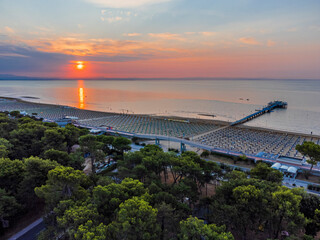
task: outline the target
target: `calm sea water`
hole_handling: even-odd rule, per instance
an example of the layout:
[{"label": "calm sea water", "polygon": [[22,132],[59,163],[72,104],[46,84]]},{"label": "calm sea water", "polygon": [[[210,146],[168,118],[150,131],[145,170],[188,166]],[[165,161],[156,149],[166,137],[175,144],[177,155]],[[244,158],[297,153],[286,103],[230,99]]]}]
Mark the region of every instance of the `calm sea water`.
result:
[{"label": "calm sea water", "polygon": [[[57,80],[37,81],[24,80],[22,81],[0,81],[0,96],[15,97],[30,101],[67,105],[85,109],[113,112],[142,114],[165,115],[222,120],[232,122],[260,109],[270,101],[275,100],[288,101],[288,110],[279,109],[251,121],[246,125],[298,132],[320,134],[320,80],[134,80],[110,80],[106,81],[98,80]],[[40,99],[32,99],[23,97],[35,97]],[[213,117],[201,115],[216,115]]]}]

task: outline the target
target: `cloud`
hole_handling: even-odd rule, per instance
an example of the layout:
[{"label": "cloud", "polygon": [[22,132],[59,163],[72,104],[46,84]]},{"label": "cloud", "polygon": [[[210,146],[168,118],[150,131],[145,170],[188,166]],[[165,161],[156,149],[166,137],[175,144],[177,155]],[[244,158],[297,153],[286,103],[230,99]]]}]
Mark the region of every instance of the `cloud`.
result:
[{"label": "cloud", "polygon": [[192,35],[196,34],[196,32],[185,32],[186,35]]},{"label": "cloud", "polygon": [[16,53],[9,53],[11,52],[7,53],[1,53],[0,51],[0,58],[3,57],[29,57],[24,55],[23,55]]},{"label": "cloud", "polygon": [[272,33],[272,30],[270,29],[262,29],[258,31],[262,34],[268,34]]},{"label": "cloud", "polygon": [[316,32],[320,31],[320,25],[312,25],[314,26],[310,26],[309,29],[313,31],[317,31]]},{"label": "cloud", "polygon": [[212,36],[216,34],[215,32],[200,32],[198,33],[204,36]]},{"label": "cloud", "polygon": [[122,21],[130,21],[131,17],[136,17],[137,15],[138,14],[134,14],[130,11],[126,11],[115,9],[111,10],[101,10],[101,15],[100,17],[101,21],[105,21],[111,23]]},{"label": "cloud", "polygon": [[287,29],[287,32],[296,32],[298,29],[294,27],[292,28]]},{"label": "cloud", "polygon": [[267,46],[270,47],[277,45],[276,44],[276,42],[271,40],[268,40],[267,42]]},{"label": "cloud", "polygon": [[101,7],[116,8],[134,8],[143,6],[147,5],[151,5],[161,3],[172,1],[173,0],[84,0],[87,2],[95,4]]},{"label": "cloud", "polygon": [[45,72],[50,69],[53,70],[54,68],[62,63],[67,61],[70,57],[63,54],[55,53],[48,53],[39,51],[31,47],[27,46],[20,47],[8,44],[0,44],[0,72],[18,72],[16,73],[23,72]]},{"label": "cloud", "polygon": [[4,28],[7,33],[14,34],[15,32],[13,29],[7,26]]},{"label": "cloud", "polygon": [[110,23],[117,22],[123,20],[123,18],[119,16],[114,16],[116,17],[111,17],[104,19],[106,20]]},{"label": "cloud", "polygon": [[25,45],[37,50],[37,51],[51,53],[58,53],[78,57],[95,57],[101,59],[105,58],[107,59],[121,56],[123,59],[140,58],[141,56],[146,57],[159,58],[176,56],[187,52],[187,50],[175,47],[170,47],[165,43],[149,41],[118,40],[105,38],[97,39],[85,39],[78,37],[65,37],[67,38],[45,39],[25,40],[21,39],[16,45]]},{"label": "cloud", "polygon": [[239,41],[242,43],[250,45],[260,45],[262,44],[255,39],[256,38],[250,37],[242,37],[244,38],[240,38]]},{"label": "cloud", "polygon": [[[65,53],[51,52],[43,51],[27,45],[20,47],[10,44],[0,44],[0,73],[41,73],[56,72],[60,69],[59,71],[69,65],[73,61],[80,57],[71,54],[71,50]],[[115,62],[125,62],[136,61],[146,59],[153,57],[151,54],[146,54],[142,53],[132,54],[123,52],[122,53],[114,54],[105,54],[87,55],[81,56],[81,60],[86,61],[93,62],[106,62],[110,63]],[[47,44],[49,48],[52,44]],[[21,42],[20,45],[24,45]]]},{"label": "cloud", "polygon": [[133,37],[140,36],[142,35],[139,33],[124,33],[123,36]]},{"label": "cloud", "polygon": [[148,34],[150,37],[157,38],[164,40],[172,40],[185,41],[186,39],[182,37],[181,36],[180,34],[164,33],[150,33]]}]

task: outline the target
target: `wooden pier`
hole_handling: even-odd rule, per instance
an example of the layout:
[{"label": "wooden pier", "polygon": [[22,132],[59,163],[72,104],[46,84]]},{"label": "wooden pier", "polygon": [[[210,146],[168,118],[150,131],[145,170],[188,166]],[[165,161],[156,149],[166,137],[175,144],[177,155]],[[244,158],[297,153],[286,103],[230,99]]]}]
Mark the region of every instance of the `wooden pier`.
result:
[{"label": "wooden pier", "polygon": [[280,108],[287,108],[287,102],[279,101],[275,101],[268,103],[268,105],[261,110],[258,111],[245,117],[230,124],[230,126],[234,126],[237,125],[242,124],[260,116],[266,113],[268,113],[272,111],[273,109]]}]

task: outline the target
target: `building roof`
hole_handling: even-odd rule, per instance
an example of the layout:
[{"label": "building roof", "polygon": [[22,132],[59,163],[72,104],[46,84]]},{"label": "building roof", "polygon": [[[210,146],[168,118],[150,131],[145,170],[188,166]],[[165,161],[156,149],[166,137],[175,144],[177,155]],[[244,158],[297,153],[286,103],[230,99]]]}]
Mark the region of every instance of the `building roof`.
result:
[{"label": "building roof", "polygon": [[275,163],[270,167],[277,170],[281,167],[281,164],[279,163]]},{"label": "building roof", "polygon": [[287,170],[289,167],[285,165],[281,165],[280,170]]},{"label": "building roof", "polygon": [[298,169],[294,167],[290,167],[287,169],[287,173],[288,172],[295,174],[297,173]]}]

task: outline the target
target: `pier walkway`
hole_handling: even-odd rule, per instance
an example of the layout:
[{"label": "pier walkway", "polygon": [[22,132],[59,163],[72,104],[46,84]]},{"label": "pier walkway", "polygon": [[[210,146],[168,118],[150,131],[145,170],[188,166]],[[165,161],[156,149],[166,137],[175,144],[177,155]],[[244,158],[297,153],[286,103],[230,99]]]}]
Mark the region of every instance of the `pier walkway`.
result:
[{"label": "pier walkway", "polygon": [[266,113],[268,113],[272,111],[273,109],[280,108],[286,108],[287,106],[287,102],[279,101],[275,101],[268,103],[268,105],[261,110],[258,111],[245,117],[230,124],[232,126],[233,126],[244,123],[260,116]]}]

